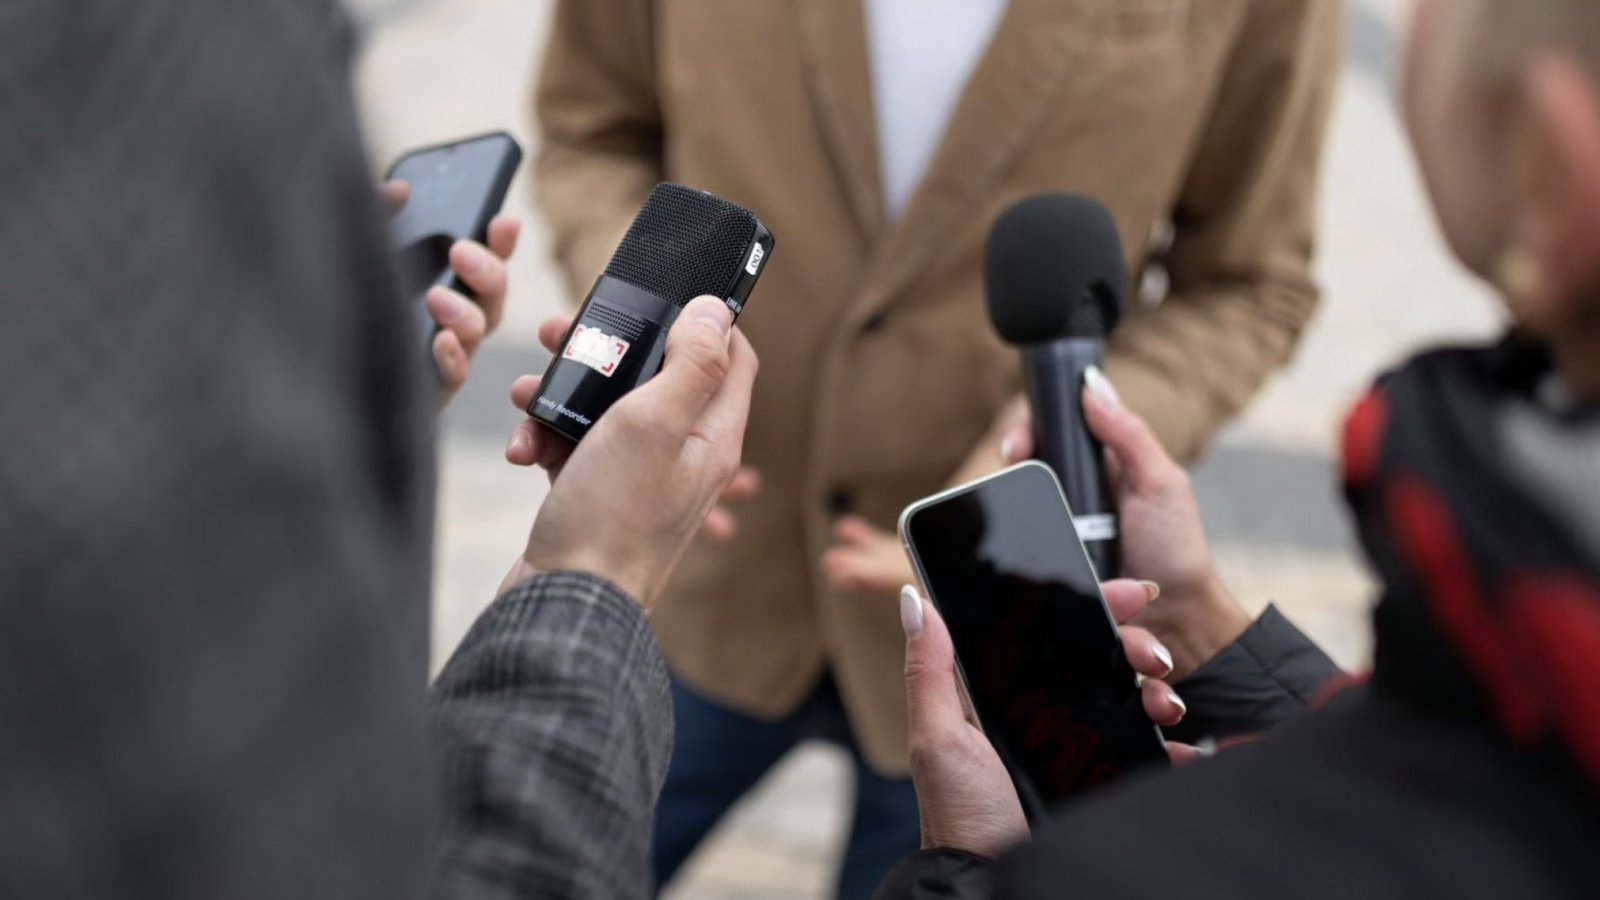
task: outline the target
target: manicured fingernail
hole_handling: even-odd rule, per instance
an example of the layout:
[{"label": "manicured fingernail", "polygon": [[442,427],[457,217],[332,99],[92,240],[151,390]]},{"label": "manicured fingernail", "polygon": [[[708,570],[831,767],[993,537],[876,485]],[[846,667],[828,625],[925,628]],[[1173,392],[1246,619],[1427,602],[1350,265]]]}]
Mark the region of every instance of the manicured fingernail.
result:
[{"label": "manicured fingernail", "polygon": [[1159,584],[1153,581],[1147,580],[1140,580],[1138,583],[1146,590],[1150,602],[1157,600],[1161,595],[1161,588]]},{"label": "manicured fingernail", "polygon": [[1152,647],[1152,652],[1164,666],[1166,670],[1163,675],[1170,674],[1175,667],[1173,659],[1169,650],[1162,643],[1157,643]]},{"label": "manicured fingernail", "polygon": [[917,638],[923,630],[923,619],[922,600],[916,588],[908,585],[903,587],[900,596],[900,611],[903,630],[908,638]]},{"label": "manicured fingernail", "polygon": [[527,448],[529,444],[529,437],[525,431],[519,429],[514,431],[509,440],[506,450],[507,455],[521,452]]},{"label": "manicured fingernail", "polygon": [[1013,462],[1014,441],[1008,437],[1003,439],[1000,445],[999,451],[1002,462],[1009,463]]},{"label": "manicured fingernail", "polygon": [[1187,707],[1183,700],[1173,691],[1168,691],[1168,698],[1171,703],[1178,707],[1181,713],[1187,713]]},{"label": "manicured fingernail", "polygon": [[1115,387],[1102,370],[1097,366],[1090,366],[1084,373],[1085,385],[1090,392],[1103,403],[1113,408],[1123,408],[1123,403]]},{"label": "manicured fingernail", "polygon": [[1217,751],[1217,745],[1215,739],[1211,737],[1206,737],[1198,741],[1193,746],[1197,754],[1202,757],[1212,757],[1216,755]]},{"label": "manicured fingernail", "polygon": [[486,250],[475,244],[468,242],[463,244],[461,264],[462,274],[469,276],[477,276],[483,274],[488,268],[490,264],[490,259]]}]

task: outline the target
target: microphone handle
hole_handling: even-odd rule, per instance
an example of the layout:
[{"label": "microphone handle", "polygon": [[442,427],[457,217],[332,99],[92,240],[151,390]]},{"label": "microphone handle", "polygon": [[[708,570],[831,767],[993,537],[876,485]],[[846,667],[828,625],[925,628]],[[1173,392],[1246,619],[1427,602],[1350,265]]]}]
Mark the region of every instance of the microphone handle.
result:
[{"label": "microphone handle", "polygon": [[1103,447],[1089,432],[1082,404],[1085,370],[1104,363],[1101,339],[1078,337],[1027,346],[1023,350],[1026,385],[1033,417],[1037,459],[1048,465],[1058,476],[1076,520],[1080,537],[1101,581],[1116,578],[1120,573],[1115,504],[1106,478]]}]

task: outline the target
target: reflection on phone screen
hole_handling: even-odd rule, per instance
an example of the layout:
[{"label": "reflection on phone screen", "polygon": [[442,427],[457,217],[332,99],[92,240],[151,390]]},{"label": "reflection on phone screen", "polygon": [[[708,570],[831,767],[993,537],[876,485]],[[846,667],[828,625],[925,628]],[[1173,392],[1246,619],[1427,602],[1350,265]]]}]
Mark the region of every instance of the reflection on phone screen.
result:
[{"label": "reflection on phone screen", "polygon": [[908,533],[933,598],[946,620],[979,720],[1013,775],[1030,816],[1136,767],[1166,759],[1159,735],[1144,713],[1136,681],[1056,482],[1038,466],[1013,470],[916,512],[908,522]]}]

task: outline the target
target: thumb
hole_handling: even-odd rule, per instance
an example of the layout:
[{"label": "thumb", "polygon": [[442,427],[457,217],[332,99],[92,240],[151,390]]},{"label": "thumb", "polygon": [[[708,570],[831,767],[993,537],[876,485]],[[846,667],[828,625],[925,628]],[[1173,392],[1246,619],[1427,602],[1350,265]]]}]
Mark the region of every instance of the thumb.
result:
[{"label": "thumb", "polygon": [[937,610],[922,598],[914,586],[907,585],[902,589],[900,601],[902,624],[907,637],[905,675],[911,744],[926,746],[940,736],[962,728],[966,722],[966,715],[957,679],[954,651],[948,630]]},{"label": "thumb", "polygon": [[1097,367],[1091,367],[1086,373],[1082,399],[1086,419],[1091,432],[1115,458],[1124,478],[1134,485],[1138,485],[1163,468],[1174,464],[1147,424],[1123,405],[1103,372]]},{"label": "thumb", "polygon": [[409,201],[411,194],[411,189],[408,182],[401,180],[389,180],[380,185],[379,192],[386,209],[391,214],[398,213]]},{"label": "thumb", "polygon": [[727,377],[732,365],[730,347],[732,317],[723,302],[711,296],[700,296],[691,301],[678,316],[668,334],[663,368],[659,374],[634,392],[638,403],[657,411],[686,430],[696,422]]}]

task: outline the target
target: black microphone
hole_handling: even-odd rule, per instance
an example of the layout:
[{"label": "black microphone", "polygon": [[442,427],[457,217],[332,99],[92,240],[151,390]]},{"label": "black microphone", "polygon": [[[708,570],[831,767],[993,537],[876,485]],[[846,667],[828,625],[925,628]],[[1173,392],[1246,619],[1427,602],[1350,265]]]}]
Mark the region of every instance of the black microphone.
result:
[{"label": "black microphone", "polygon": [[990,319],[1002,340],[1021,347],[1036,444],[1036,457],[1052,468],[1060,479],[1094,569],[1103,580],[1116,577],[1120,569],[1114,501],[1105,476],[1103,448],[1088,430],[1080,400],[1087,368],[1103,365],[1103,343],[1121,319],[1128,274],[1118,231],[1110,213],[1099,202],[1077,194],[1040,194],[1013,205],[1001,215],[988,234],[985,259],[985,288]]},{"label": "black microphone", "polygon": [[722,298],[737,320],[769,258],[775,238],[754,213],[705,192],[670,183],[661,183],[652,192],[582,306],[558,353],[544,374],[539,392],[527,410],[534,419],[578,442],[605,411],[623,395],[657,375],[663,362],[667,334],[682,308],[697,296],[708,294]]}]

